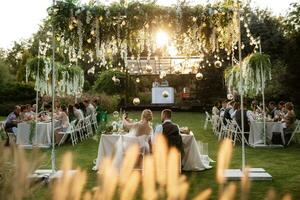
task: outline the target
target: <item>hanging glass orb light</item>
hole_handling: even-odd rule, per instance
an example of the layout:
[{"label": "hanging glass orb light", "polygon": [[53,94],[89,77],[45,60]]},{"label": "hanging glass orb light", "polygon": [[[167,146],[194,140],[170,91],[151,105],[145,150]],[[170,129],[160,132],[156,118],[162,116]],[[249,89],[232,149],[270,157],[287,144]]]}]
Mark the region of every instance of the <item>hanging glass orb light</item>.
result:
[{"label": "hanging glass orb light", "polygon": [[140,103],[140,99],[138,98],[134,98],[133,101],[134,106],[135,105],[139,105]]},{"label": "hanging glass orb light", "polygon": [[140,79],[138,77],[136,80],[136,83],[140,83]]},{"label": "hanging glass orb light", "polygon": [[165,90],[165,91],[162,92],[162,96],[165,98],[168,98],[169,96],[169,92]]},{"label": "hanging glass orb light", "polygon": [[146,72],[151,73],[152,71],[152,67],[150,65],[146,65]]},{"label": "hanging glass orb light", "polygon": [[113,76],[112,79],[114,82],[116,80],[116,76]]},{"label": "hanging glass orb light", "polygon": [[233,94],[229,93],[228,95],[227,93],[227,99],[229,100],[233,100],[234,98]]},{"label": "hanging glass orb light", "polygon": [[181,72],[181,68],[179,67],[175,67],[174,72],[176,74],[180,74]]},{"label": "hanging glass orb light", "polygon": [[203,78],[203,74],[199,72],[196,74],[196,80],[202,80]]},{"label": "hanging glass orb light", "polygon": [[165,71],[161,71],[160,76],[161,79],[165,77],[166,76],[166,72]]},{"label": "hanging glass orb light", "polygon": [[118,111],[114,111],[113,113],[113,117],[116,118],[120,117],[119,116],[119,112]]},{"label": "hanging glass orb light", "polygon": [[218,60],[217,61],[216,60],[214,64],[216,68],[221,68],[222,66],[222,62]]},{"label": "hanging glass orb light", "polygon": [[116,84],[114,85],[119,85],[120,83],[120,79],[116,78],[114,82]]}]

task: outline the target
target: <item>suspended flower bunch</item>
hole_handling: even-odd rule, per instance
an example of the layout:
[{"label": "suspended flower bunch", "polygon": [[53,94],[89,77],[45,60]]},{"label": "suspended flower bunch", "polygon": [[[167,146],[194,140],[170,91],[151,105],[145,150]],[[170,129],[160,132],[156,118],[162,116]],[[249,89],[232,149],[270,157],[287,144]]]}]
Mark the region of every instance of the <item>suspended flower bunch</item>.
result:
[{"label": "suspended flower bunch", "polygon": [[[228,88],[228,91],[236,90],[241,92],[241,88],[243,93],[243,94],[249,97],[254,97],[260,93],[265,87],[265,83],[272,78],[271,75],[271,65],[270,60],[268,55],[258,53],[254,53],[245,58],[242,63],[242,72],[238,65],[233,66],[225,70],[225,78],[226,84]],[[242,73],[242,83],[243,87],[241,87],[240,77],[240,73]]]},{"label": "suspended flower bunch", "polygon": [[[60,96],[72,95],[76,95],[81,93],[83,89],[84,81],[84,75],[83,71],[80,67],[76,66],[72,66],[70,65],[66,66],[59,63],[55,63],[56,67],[56,83],[57,85],[56,90],[56,94]],[[29,60],[26,66],[29,72],[27,75],[27,81],[35,81],[35,90],[39,91],[41,95],[52,95],[52,69],[51,65],[52,65],[50,58],[34,58]],[[38,73],[39,70],[39,75]]]},{"label": "suspended flower bunch", "polygon": [[[236,28],[236,22],[234,22],[234,12],[221,3],[205,7],[201,5],[190,7],[183,4],[179,4],[173,7],[167,7],[159,6],[153,3],[149,3],[131,2],[125,5],[116,3],[110,6],[106,6],[101,4],[93,5],[76,5],[70,2],[58,1],[55,6],[49,8],[49,18],[54,25],[57,35],[64,36],[66,41],[59,43],[65,47],[63,48],[71,63],[78,59],[88,58],[87,62],[98,62],[100,67],[110,68],[108,64],[116,57],[122,57],[125,67],[129,67],[126,62],[127,56],[133,55],[138,60],[143,56],[149,60],[155,56],[163,56],[166,52],[162,50],[160,55],[157,54],[159,48],[167,51],[167,54],[189,56],[197,56],[204,53],[206,54],[223,50],[231,51],[232,43],[236,43],[237,39],[235,36]],[[168,33],[170,41],[166,43],[172,48],[162,48],[157,45],[155,39],[156,32],[161,29]]]}]

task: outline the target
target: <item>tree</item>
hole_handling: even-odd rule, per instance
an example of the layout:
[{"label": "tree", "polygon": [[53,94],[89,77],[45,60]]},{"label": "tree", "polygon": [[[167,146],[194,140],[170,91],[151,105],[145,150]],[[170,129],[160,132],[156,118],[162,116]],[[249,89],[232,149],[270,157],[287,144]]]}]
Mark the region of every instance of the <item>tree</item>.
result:
[{"label": "tree", "polygon": [[290,95],[291,99],[295,104],[300,105],[300,80],[299,82],[300,74],[300,58],[299,54],[300,50],[300,19],[299,21],[300,13],[300,4],[298,3],[293,3],[291,9],[287,17],[286,24],[286,31],[288,39],[288,41],[286,44],[284,51],[285,61],[287,64],[287,74],[285,77],[286,89],[288,94]]}]

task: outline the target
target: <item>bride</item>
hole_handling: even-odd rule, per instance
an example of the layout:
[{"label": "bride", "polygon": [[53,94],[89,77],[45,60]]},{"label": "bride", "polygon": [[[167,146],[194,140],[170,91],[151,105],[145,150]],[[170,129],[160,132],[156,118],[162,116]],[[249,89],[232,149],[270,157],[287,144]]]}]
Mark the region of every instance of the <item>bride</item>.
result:
[{"label": "bride", "polygon": [[113,165],[116,169],[120,169],[123,159],[125,152],[130,146],[134,144],[138,144],[142,152],[146,153],[150,153],[150,149],[149,144],[150,137],[153,133],[153,129],[151,125],[151,120],[152,122],[153,116],[152,111],[148,109],[144,109],[141,115],[141,120],[138,122],[132,122],[129,120],[127,115],[123,115],[123,124],[124,128],[128,129],[129,131],[130,132],[125,135],[120,137],[120,138],[117,143],[116,153],[113,161]]},{"label": "bride", "polygon": [[140,137],[139,136],[147,135],[151,135],[153,132],[153,130],[151,124],[153,117],[152,111],[148,109],[144,109],[141,115],[141,120],[138,122],[131,122],[126,114],[123,117],[123,125],[128,131],[129,129],[129,133],[125,135]]}]

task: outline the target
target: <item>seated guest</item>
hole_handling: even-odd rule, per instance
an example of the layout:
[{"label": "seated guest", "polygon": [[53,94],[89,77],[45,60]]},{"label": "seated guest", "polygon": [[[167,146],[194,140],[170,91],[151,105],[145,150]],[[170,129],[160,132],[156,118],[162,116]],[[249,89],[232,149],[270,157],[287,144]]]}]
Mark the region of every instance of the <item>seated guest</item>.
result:
[{"label": "seated guest", "polygon": [[284,116],[286,111],[285,108],[285,103],[284,101],[280,101],[278,104],[278,109],[275,111],[274,116],[275,114],[274,119],[274,121],[280,121],[282,120]]},{"label": "seated guest", "polygon": [[26,111],[25,115],[29,121],[30,120],[31,120],[35,118],[35,112],[32,112],[32,106],[29,104],[26,105],[27,109],[27,113]]},{"label": "seated guest", "polygon": [[5,131],[14,133],[16,136],[17,130],[17,123],[19,122],[18,118],[21,111],[21,110],[20,106],[15,106],[14,111],[8,115],[7,119],[6,117],[5,126]]},{"label": "seated guest", "polygon": [[79,103],[80,111],[81,109],[85,117],[86,115],[86,108],[83,102],[81,102]]},{"label": "seated guest", "polygon": [[58,134],[58,132],[63,132],[67,131],[70,125],[69,120],[68,114],[66,106],[61,106],[61,108],[60,108],[57,116],[56,117],[57,121],[58,119],[60,123],[60,128],[56,129],[55,132],[55,141],[57,145],[61,139],[63,135],[62,134]]},{"label": "seated guest", "polygon": [[19,115],[19,119],[22,121],[28,121],[29,119],[28,111],[27,108],[28,108],[27,105],[22,105],[21,107],[21,111]]},{"label": "seated guest", "polygon": [[86,112],[85,111],[85,116],[90,116],[95,113],[95,107],[91,104],[89,100],[84,100],[83,104],[84,104]]},{"label": "seated guest", "polygon": [[36,104],[32,104],[34,105],[30,106],[29,112],[31,116],[35,117],[36,113],[36,107],[37,109]]},{"label": "seated guest", "polygon": [[220,102],[219,101],[215,103],[212,109],[212,115],[219,115],[220,113],[219,106],[220,108]]},{"label": "seated guest", "polygon": [[254,115],[256,115],[262,113],[262,109],[259,107],[258,102],[259,101],[253,100],[251,104],[251,109]]},{"label": "seated guest", "polygon": [[273,120],[275,116],[275,114],[277,111],[276,103],[274,101],[270,101],[272,102],[269,102],[268,106],[269,114],[270,115]]},{"label": "seated guest", "polygon": [[174,147],[178,149],[178,150],[181,154],[183,157],[184,152],[182,139],[180,133],[180,131],[178,125],[174,124],[171,119],[172,115],[172,111],[170,109],[166,109],[161,112],[161,118],[162,124],[157,126],[154,133],[152,141],[155,142],[155,138],[157,135],[158,134],[163,134],[165,137],[169,146],[170,147]]},{"label": "seated guest", "polygon": [[75,117],[78,121],[84,119],[84,115],[82,110],[80,109],[80,105],[77,103],[76,103],[73,108],[73,110]]},{"label": "seated guest", "polygon": [[71,123],[73,120],[77,120],[74,113],[74,106],[73,105],[69,105],[68,108],[68,116]]},{"label": "seated guest", "polygon": [[157,79],[155,79],[155,80],[152,84],[153,89],[155,87],[159,87],[160,85]]},{"label": "seated guest", "polygon": [[239,108],[240,110],[240,103],[239,102],[235,102],[233,105],[233,111],[230,115],[231,119],[235,119],[236,112]]},{"label": "seated guest", "polygon": [[[241,107],[236,111],[235,118],[236,121],[241,130],[242,130],[242,119],[243,117],[244,125],[244,133],[247,132],[245,136],[247,140],[248,140],[250,128],[250,124],[249,126],[250,121],[252,121],[250,113],[247,108],[247,105],[244,101],[243,106],[243,111],[242,113]],[[243,115],[241,114],[243,113]]]},{"label": "seated guest", "polygon": [[166,79],[162,81],[161,86],[166,87],[170,86],[169,85],[168,79],[167,81]]},{"label": "seated guest", "polygon": [[284,116],[282,120],[285,124],[285,132],[287,133],[291,133],[294,129],[294,123],[296,120],[296,116],[294,111],[294,107],[292,103],[291,102],[287,102],[285,105],[286,114]]},{"label": "seated guest", "polygon": [[225,99],[222,103],[222,107],[220,109],[220,117],[222,117],[223,119],[225,111],[227,106],[227,102]]},{"label": "seated guest", "polygon": [[233,106],[234,102],[232,101],[230,102],[228,102],[227,106],[224,112],[223,123],[226,125],[227,124],[226,119],[228,120],[232,120],[231,115],[234,111],[233,108]]}]

